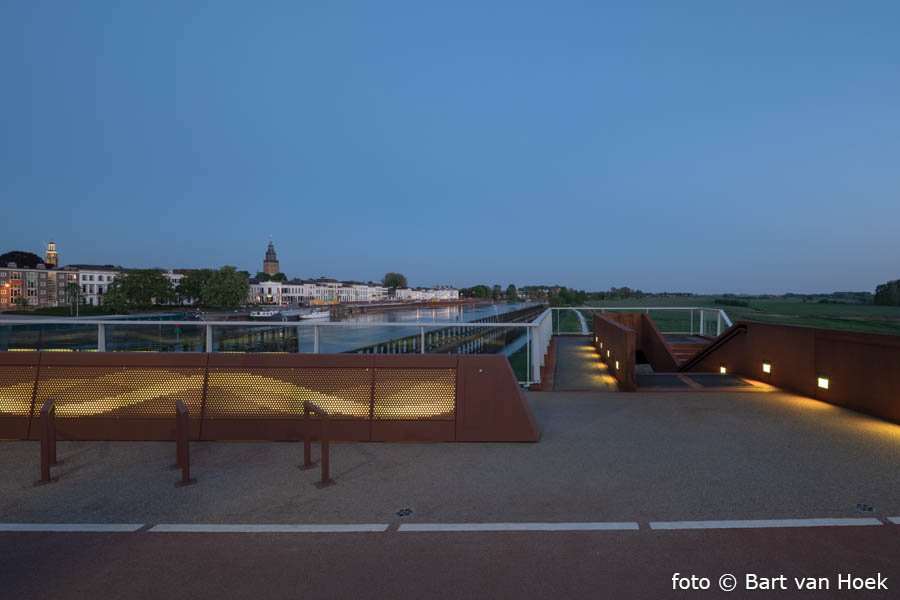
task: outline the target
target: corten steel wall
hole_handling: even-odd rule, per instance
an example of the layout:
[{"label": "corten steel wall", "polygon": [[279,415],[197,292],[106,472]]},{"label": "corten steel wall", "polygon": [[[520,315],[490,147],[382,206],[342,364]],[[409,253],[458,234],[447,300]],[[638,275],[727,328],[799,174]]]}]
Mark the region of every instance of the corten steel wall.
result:
[{"label": "corten steel wall", "polygon": [[[635,391],[636,387],[635,378],[635,365],[636,343],[637,336],[635,330],[609,318],[605,315],[594,314],[593,321],[596,347],[603,361],[608,365],[610,373],[615,377],[621,391]],[[607,357],[607,350],[611,351],[611,356]],[[620,363],[616,370],[616,361]]]},{"label": "corten steel wall", "polygon": [[[153,353],[5,353],[0,353],[0,438],[38,439],[37,410],[48,397],[56,399],[58,431],[60,439],[93,440],[172,440],[175,434],[174,401],[179,398],[189,407],[191,440],[299,440],[302,436],[302,403],[307,399],[330,413],[332,440],[366,441],[537,441],[539,432],[506,357],[498,355],[314,355]],[[318,436],[318,426],[312,427],[312,436]]]},{"label": "corten steel wall", "polygon": [[[688,368],[694,372],[717,372],[722,364],[731,372],[768,383],[796,393],[900,423],[900,336],[837,331],[784,325],[744,322],[739,322],[732,328],[736,334],[728,341],[715,348]],[[818,388],[817,381],[820,376],[829,378],[829,389]],[[771,362],[772,372],[768,374],[762,372],[763,361]]]},{"label": "corten steel wall", "polygon": [[635,331],[636,337],[636,349],[642,352],[655,372],[674,372],[678,370],[678,362],[668,345],[665,341],[655,324],[649,316],[643,313],[607,313],[602,315]]}]

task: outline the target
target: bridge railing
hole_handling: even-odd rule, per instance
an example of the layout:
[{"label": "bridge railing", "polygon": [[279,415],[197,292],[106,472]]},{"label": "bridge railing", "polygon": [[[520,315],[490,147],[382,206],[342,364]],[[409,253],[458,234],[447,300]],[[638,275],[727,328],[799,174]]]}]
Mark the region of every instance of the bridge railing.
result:
[{"label": "bridge railing", "polygon": [[704,307],[617,307],[580,306],[582,307],[555,307],[550,309],[553,313],[553,333],[557,335],[576,335],[590,333],[590,319],[592,314],[617,313],[643,313],[650,317],[661,333],[673,335],[698,335],[716,338],[733,324],[724,310]]},{"label": "bridge railing", "polygon": [[541,383],[541,371],[552,335],[591,333],[590,318],[593,312],[645,312],[653,318],[662,333],[716,336],[732,325],[728,316],[721,310],[696,307],[684,308],[654,307],[566,307],[545,309],[529,322],[399,322],[395,323],[222,321],[157,321],[114,319],[0,319],[0,351],[160,352],[253,353],[468,354],[503,354],[509,356],[518,382],[523,385]]},{"label": "bridge railing", "polygon": [[373,323],[343,322],[187,321],[140,321],[93,319],[0,319],[0,351],[87,352],[204,352],[209,353],[396,354],[494,354],[517,355],[511,360],[518,382],[523,385],[539,384],[540,370],[551,333],[549,312],[545,310],[532,322],[381,322]]}]

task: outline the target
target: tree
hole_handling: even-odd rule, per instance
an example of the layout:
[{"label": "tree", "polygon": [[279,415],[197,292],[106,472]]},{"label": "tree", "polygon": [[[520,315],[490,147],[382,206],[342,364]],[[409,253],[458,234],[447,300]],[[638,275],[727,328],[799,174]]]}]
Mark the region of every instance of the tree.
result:
[{"label": "tree", "polygon": [[408,287],[407,278],[400,273],[392,272],[387,272],[382,279],[382,285],[387,288],[399,288]]},{"label": "tree", "polygon": [[186,274],[180,281],[176,289],[179,300],[183,302],[188,301],[195,303],[199,302],[203,295],[203,291],[214,271],[211,269],[199,269],[201,270],[192,271]]},{"label": "tree", "polygon": [[29,303],[26,297],[22,296],[17,296],[13,302],[19,309],[29,309]]},{"label": "tree", "polygon": [[483,284],[479,284],[470,288],[464,288],[460,290],[460,295],[464,297],[471,298],[487,299],[491,297],[491,288]]},{"label": "tree", "polygon": [[500,299],[502,295],[502,289],[500,285],[496,284],[492,287],[492,291],[491,295],[493,300],[496,301]]},{"label": "tree", "polygon": [[29,252],[21,251],[11,251],[0,255],[0,267],[6,268],[7,264],[11,263],[15,263],[18,268],[34,268],[39,264],[43,263],[43,260],[37,255]]},{"label": "tree", "polygon": [[102,304],[103,308],[113,313],[122,314],[128,313],[134,306],[121,285],[116,285],[121,277],[120,275],[108,286],[107,291],[102,297]]},{"label": "tree", "polygon": [[249,281],[245,274],[237,271],[234,266],[225,266],[212,274],[203,290],[201,298],[204,305],[226,309],[234,309],[246,302],[249,290]]},{"label": "tree", "polygon": [[287,277],[283,272],[279,272],[272,276],[271,277],[271,281],[281,282],[285,282],[287,281]]},{"label": "tree", "polygon": [[154,303],[159,304],[172,303],[175,299],[176,295],[171,283],[160,271],[153,269],[141,269],[120,274],[108,287],[106,295],[113,294],[113,299],[108,302],[104,296],[104,304],[117,312],[121,312],[122,310],[143,309],[151,307]]},{"label": "tree", "polygon": [[506,290],[506,296],[508,301],[512,302],[518,300],[518,292],[517,288],[514,284],[510,284]]},{"label": "tree", "polygon": [[900,306],[900,280],[893,280],[877,286],[874,298],[874,304],[892,306]]},{"label": "tree", "polygon": [[272,280],[272,276],[264,272],[259,272],[255,275],[254,279],[255,279],[260,282],[267,282]]}]

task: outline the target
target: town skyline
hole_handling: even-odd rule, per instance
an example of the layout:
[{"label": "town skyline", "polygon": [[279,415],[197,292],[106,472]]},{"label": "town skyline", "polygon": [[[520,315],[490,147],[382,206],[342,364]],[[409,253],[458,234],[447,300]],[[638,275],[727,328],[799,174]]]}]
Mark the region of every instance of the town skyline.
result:
[{"label": "town skyline", "polygon": [[[596,287],[585,287],[581,288],[558,281],[539,281],[529,282],[507,281],[502,278],[486,279],[461,283],[449,282],[434,282],[420,283],[407,276],[410,288],[434,289],[448,286],[460,290],[480,285],[500,285],[505,289],[507,285],[511,284],[519,288],[528,287],[566,287],[570,289],[578,289],[588,292],[603,292],[616,288],[628,288],[652,294],[666,294],[716,295],[729,294],[748,295],[821,294],[825,295],[840,292],[873,292],[881,282],[872,285],[870,289],[836,289],[806,290],[790,289],[774,291],[770,290],[743,292],[725,289],[705,290],[700,291],[685,289],[655,289],[622,283]],[[142,264],[125,264],[119,261],[80,261],[61,259],[58,264],[59,268],[74,265],[110,266],[127,270],[134,269],[185,270],[216,269],[226,266],[234,266],[237,270],[247,272],[252,280],[259,274],[265,272],[266,250],[262,250],[256,267],[244,265],[248,261],[217,264],[178,265]],[[385,273],[394,271],[406,274],[400,269],[391,269],[386,267],[382,276],[355,278],[326,273],[315,275],[299,275],[292,271],[280,270],[286,277],[288,281],[303,281],[328,280],[355,283],[379,283]],[[67,253],[54,238],[44,243],[45,251],[48,244],[54,244],[53,252],[65,257]],[[44,251],[11,248],[0,248],[0,253],[16,251],[29,252],[40,257],[44,256]],[[274,236],[270,236],[266,244],[274,243]],[[278,263],[284,262],[279,251]]]}]

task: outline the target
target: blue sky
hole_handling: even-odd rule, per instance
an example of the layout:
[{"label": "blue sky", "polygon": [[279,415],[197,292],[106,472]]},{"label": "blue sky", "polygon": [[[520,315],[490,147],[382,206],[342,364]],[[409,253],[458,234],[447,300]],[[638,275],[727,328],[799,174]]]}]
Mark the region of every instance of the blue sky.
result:
[{"label": "blue sky", "polygon": [[625,285],[651,290],[760,292],[858,290],[900,277],[900,4],[893,2],[370,2],[30,2],[5,2],[0,9],[0,201],[0,248],[40,251],[47,238],[56,240],[63,262],[111,262],[129,266],[193,267],[231,265],[258,271],[270,234],[288,276],[377,279],[388,270],[405,272],[413,284],[555,283],[593,290]]}]

